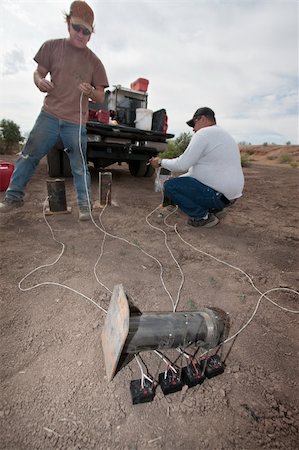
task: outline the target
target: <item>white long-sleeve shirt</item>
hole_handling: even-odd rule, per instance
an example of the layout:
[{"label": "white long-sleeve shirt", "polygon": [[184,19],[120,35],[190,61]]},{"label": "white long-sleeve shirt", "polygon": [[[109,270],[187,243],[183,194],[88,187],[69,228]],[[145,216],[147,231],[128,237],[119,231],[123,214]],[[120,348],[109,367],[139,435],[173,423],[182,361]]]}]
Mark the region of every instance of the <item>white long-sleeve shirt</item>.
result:
[{"label": "white long-sleeve shirt", "polygon": [[241,163],[240,154],[238,146],[230,134],[216,125],[212,125],[198,130],[193,136],[188,146],[183,154],[177,158],[171,159],[162,159],[161,166],[166,169],[176,172],[188,172],[181,176],[189,176],[194,178],[204,184],[225,195],[227,199],[232,200],[241,197],[244,185],[244,178]]}]

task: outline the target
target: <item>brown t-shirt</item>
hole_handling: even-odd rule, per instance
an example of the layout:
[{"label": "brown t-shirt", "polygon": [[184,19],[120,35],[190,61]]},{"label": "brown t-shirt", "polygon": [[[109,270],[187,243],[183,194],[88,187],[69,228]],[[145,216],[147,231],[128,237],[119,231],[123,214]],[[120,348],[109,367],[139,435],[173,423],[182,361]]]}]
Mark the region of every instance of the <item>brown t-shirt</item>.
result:
[{"label": "brown t-shirt", "polygon": [[[44,102],[42,110],[60,119],[73,123],[80,124],[80,99],[81,93],[77,86],[82,82],[89,82],[93,87],[100,86],[106,87],[109,86],[104,66],[98,57],[87,47],[83,49],[77,48],[70,43],[68,39],[47,40],[42,46],[35,56],[34,59],[37,63],[49,71],[54,87],[46,96]],[[82,101],[82,123],[86,123],[88,116],[88,98],[83,94]]]}]

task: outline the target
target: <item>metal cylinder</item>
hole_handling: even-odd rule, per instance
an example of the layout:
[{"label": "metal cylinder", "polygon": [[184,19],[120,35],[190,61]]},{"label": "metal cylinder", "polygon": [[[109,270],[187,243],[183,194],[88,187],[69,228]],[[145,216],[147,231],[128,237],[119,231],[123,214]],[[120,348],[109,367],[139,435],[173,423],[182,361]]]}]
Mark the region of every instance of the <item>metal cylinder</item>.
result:
[{"label": "metal cylinder", "polygon": [[209,309],[204,309],[199,312],[152,313],[146,313],[139,315],[131,315],[129,321],[129,332],[124,346],[123,351],[127,353],[136,353],[147,350],[176,348],[181,346],[185,347],[190,344],[194,343],[205,348],[212,348],[218,345],[224,332],[224,322],[215,312]]},{"label": "metal cylinder", "polygon": [[54,180],[47,180],[47,187],[49,203],[49,208],[51,212],[57,212],[66,211],[67,209],[66,197],[65,190],[65,181],[62,179],[56,179]]}]

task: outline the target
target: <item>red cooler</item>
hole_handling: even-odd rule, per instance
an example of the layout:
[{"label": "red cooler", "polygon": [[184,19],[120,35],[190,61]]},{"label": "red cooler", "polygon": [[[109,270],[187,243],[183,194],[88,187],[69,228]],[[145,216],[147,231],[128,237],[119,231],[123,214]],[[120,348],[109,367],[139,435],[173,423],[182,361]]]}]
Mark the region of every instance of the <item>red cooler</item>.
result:
[{"label": "red cooler", "polygon": [[14,168],[14,165],[11,163],[0,161],[0,191],[6,191],[9,185],[11,176],[13,172]]},{"label": "red cooler", "polygon": [[97,114],[97,118],[100,123],[109,124],[110,114],[110,112],[108,111],[103,110],[99,110]]}]

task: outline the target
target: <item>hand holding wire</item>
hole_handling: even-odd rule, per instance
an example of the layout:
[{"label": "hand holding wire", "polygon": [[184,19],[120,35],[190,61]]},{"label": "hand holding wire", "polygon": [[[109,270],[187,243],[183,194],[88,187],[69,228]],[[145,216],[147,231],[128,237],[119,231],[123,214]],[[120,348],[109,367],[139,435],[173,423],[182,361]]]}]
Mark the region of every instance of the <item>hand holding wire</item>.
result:
[{"label": "hand holding wire", "polygon": [[78,87],[79,89],[85,96],[90,97],[94,89],[91,85],[90,83],[83,82],[81,83],[80,83]]},{"label": "hand holding wire", "polygon": [[153,167],[157,169],[158,168],[160,167],[161,161],[159,157],[154,157],[149,160],[149,164]]}]

